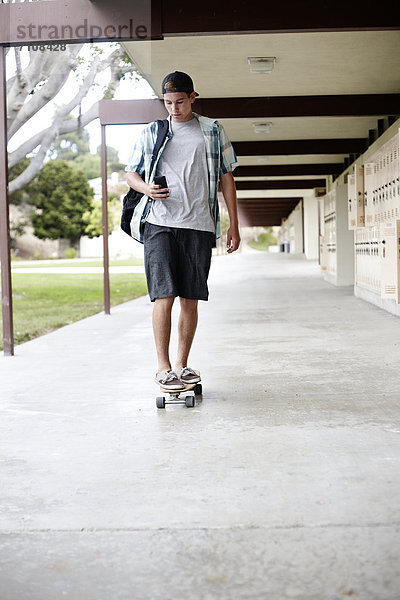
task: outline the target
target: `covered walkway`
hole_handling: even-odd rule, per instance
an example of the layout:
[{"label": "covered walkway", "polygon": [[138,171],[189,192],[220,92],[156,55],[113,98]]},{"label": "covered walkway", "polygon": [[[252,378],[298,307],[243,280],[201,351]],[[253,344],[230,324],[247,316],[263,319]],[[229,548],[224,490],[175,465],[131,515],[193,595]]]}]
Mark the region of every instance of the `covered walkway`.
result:
[{"label": "covered walkway", "polygon": [[154,359],[150,302],[145,297],[113,309],[111,316],[97,315],[16,348],[15,359],[0,357],[1,405],[0,438],[1,487],[0,492],[0,596],[2,600],[159,600],[305,599],[326,600],[351,597],[367,600],[398,600],[400,585],[400,319],[354,297],[352,288],[335,288],[321,279],[318,265],[296,256],[259,253],[214,258],[210,283],[210,302],[200,305],[200,325],[191,363],[203,373],[204,399],[193,409],[175,407],[160,411],[155,408]]}]

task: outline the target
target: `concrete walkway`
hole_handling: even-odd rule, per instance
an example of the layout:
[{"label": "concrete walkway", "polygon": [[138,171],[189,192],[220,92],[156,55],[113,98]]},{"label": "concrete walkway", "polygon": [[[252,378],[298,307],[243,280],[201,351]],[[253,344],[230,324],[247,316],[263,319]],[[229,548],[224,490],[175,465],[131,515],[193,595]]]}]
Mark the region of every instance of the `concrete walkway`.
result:
[{"label": "concrete walkway", "polygon": [[1,600],[189,600],[286,599],[327,600],[352,597],[362,600],[398,600],[400,596],[400,319],[354,297],[351,289],[334,288],[321,279],[317,265],[296,257],[261,253],[215,258],[210,279],[210,302],[200,305],[200,323],[191,363],[203,373],[204,398],[194,409],[175,407],[157,411],[150,301],[145,297],[113,309],[113,316],[97,315],[16,348],[15,358],[0,358],[0,596]]}]

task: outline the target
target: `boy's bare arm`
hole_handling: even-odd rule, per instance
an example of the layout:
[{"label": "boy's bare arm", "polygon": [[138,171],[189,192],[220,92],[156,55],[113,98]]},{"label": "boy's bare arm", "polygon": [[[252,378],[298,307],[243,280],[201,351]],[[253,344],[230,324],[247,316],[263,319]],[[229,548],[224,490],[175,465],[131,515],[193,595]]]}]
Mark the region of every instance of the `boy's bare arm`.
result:
[{"label": "boy's bare arm", "polygon": [[238,249],[240,244],[240,238],[238,222],[238,214],[237,203],[236,188],[232,172],[229,172],[221,176],[221,187],[223,195],[228,211],[230,222],[230,226],[227,233],[227,249],[228,253],[231,253]]}]

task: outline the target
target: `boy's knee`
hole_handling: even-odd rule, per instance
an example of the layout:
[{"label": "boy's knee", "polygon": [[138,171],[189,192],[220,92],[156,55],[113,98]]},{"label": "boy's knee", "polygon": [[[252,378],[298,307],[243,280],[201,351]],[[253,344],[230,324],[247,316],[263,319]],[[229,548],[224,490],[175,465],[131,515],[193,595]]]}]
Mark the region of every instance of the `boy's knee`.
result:
[{"label": "boy's knee", "polygon": [[189,299],[183,298],[181,296],[180,300],[181,308],[185,310],[197,310],[198,300]]}]

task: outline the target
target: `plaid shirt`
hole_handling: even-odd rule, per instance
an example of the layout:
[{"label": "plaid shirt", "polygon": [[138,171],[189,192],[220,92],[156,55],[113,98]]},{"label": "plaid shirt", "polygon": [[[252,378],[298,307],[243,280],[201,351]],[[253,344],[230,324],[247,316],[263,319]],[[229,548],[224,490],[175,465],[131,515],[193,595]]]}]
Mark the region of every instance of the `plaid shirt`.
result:
[{"label": "plaid shirt", "polygon": [[[220,237],[220,220],[217,193],[220,176],[232,171],[238,164],[236,155],[222,125],[215,120],[193,113],[194,117],[197,118],[205,138],[206,155],[209,177],[209,203],[216,230],[216,238]],[[149,173],[153,149],[157,138],[157,123],[153,122],[144,128],[139,139],[135,144],[128,164],[125,169],[126,172],[136,172],[142,176],[145,172],[145,180],[147,184],[153,181],[158,161],[168,141],[172,138],[171,123],[171,117],[168,116],[169,130],[165,141],[160,150],[152,173]],[[143,224],[149,215],[151,208],[152,199],[144,195],[135,209],[131,223],[131,229],[132,237],[143,244]]]}]

